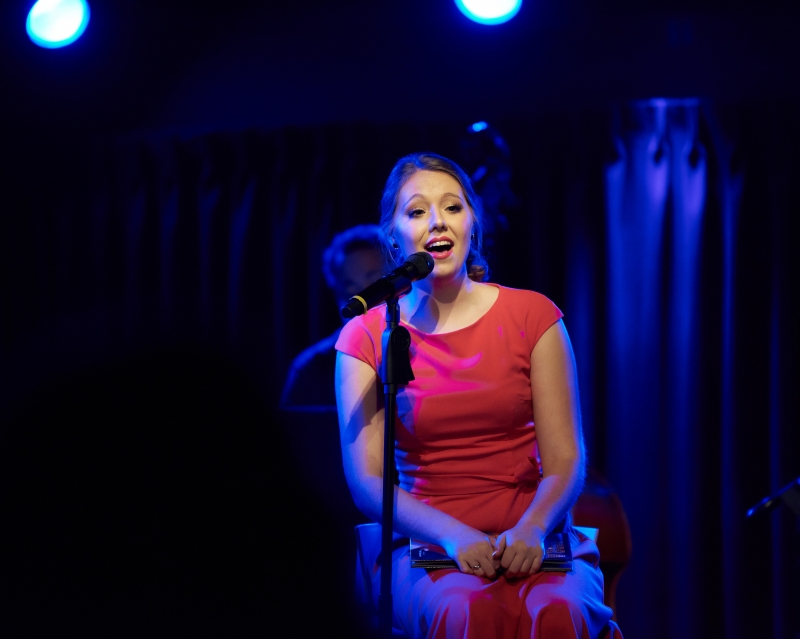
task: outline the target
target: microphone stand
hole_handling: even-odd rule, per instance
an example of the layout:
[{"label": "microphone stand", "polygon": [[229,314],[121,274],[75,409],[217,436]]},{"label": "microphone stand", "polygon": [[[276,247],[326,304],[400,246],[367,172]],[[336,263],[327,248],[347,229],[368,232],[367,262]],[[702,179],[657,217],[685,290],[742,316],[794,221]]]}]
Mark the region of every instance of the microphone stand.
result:
[{"label": "microphone stand", "polygon": [[[795,524],[795,529],[796,533],[800,534],[800,477],[798,477],[775,493],[763,499],[757,504],[748,510],[746,515],[749,519],[760,514],[770,512],[776,508],[781,504],[783,504],[796,515]],[[795,566],[795,570],[796,586],[800,584],[800,557],[796,557]],[[796,636],[800,637],[799,631]],[[800,630],[800,626],[795,629]]]},{"label": "microphone stand", "polygon": [[411,341],[409,330],[399,324],[398,298],[394,297],[386,301],[386,328],[382,335],[382,351],[381,378],[384,385],[384,408],[385,416],[383,478],[381,558],[381,577],[379,601],[379,628],[382,636],[389,638],[392,636],[392,552],[395,478],[395,429],[396,397],[399,386],[408,384],[414,377],[410,362],[409,349]]}]

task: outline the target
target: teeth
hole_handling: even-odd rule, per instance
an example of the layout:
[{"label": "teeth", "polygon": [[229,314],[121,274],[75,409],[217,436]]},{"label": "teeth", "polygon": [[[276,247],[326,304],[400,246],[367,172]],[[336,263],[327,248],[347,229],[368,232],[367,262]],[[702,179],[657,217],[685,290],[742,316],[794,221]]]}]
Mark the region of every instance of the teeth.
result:
[{"label": "teeth", "polygon": [[452,245],[451,242],[445,241],[438,241],[428,245],[427,248],[444,247],[448,247]]}]

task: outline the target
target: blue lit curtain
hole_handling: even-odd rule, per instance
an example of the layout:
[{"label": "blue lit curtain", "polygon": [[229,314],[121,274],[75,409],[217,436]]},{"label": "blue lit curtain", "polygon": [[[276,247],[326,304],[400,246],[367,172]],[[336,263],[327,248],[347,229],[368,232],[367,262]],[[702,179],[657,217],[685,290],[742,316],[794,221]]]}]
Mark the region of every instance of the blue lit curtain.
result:
[{"label": "blue lit curtain", "polygon": [[[798,625],[798,529],[786,508],[751,522],[743,519],[746,508],[800,474],[799,412],[795,396],[800,382],[800,251],[796,250],[800,193],[800,137],[796,108],[775,106],[713,108],[693,101],[649,101],[600,112],[533,115],[524,121],[495,122],[511,147],[514,195],[506,211],[509,230],[498,230],[490,249],[498,282],[545,292],[563,309],[578,361],[589,460],[617,487],[632,526],[634,556],[618,587],[618,617],[627,637],[787,637]],[[266,398],[275,402],[292,356],[334,329],[339,319],[320,272],[320,254],[332,234],[353,224],[375,221],[381,186],[395,158],[412,151],[430,149],[458,159],[466,123],[434,126],[334,125],[300,130],[223,132],[182,139],[163,133],[138,134],[95,147],[83,163],[64,163],[62,189],[26,189],[2,239],[0,343],[4,380],[0,400],[5,407],[53,377],[101,365],[147,345],[179,343],[226,354],[243,364]]]},{"label": "blue lit curtain", "polygon": [[[587,241],[585,219],[566,229],[567,300],[580,311],[575,336],[577,357],[589,360],[580,370],[591,410],[590,456],[618,488],[630,519],[635,553],[618,591],[620,619],[632,637],[790,636],[800,628],[796,608],[800,527],[787,508],[759,520],[744,520],[746,508],[800,474],[800,414],[794,394],[800,381],[797,331],[800,326],[800,262],[793,248],[798,227],[798,186],[790,177],[797,168],[797,128],[787,110],[712,112],[696,101],[660,100],[625,105],[614,111],[608,129],[610,147],[603,156],[604,229]],[[594,330],[585,328],[588,317],[598,320]]]},{"label": "blue lit curtain", "polygon": [[[613,135],[618,155],[605,168],[608,267],[607,272],[607,427],[609,476],[626,487],[622,497],[629,508],[639,555],[625,581],[647,585],[648,594],[640,598],[641,611],[654,620],[665,601],[671,609],[666,636],[691,636],[691,620],[698,617],[696,606],[702,606],[702,581],[686,572],[697,570],[704,555],[698,542],[703,477],[704,457],[698,436],[705,425],[699,413],[701,341],[714,338],[702,335],[707,318],[700,314],[701,240],[705,220],[708,183],[707,149],[700,135],[700,115],[698,105],[651,102],[622,108]],[[646,553],[638,540],[647,539]]]}]

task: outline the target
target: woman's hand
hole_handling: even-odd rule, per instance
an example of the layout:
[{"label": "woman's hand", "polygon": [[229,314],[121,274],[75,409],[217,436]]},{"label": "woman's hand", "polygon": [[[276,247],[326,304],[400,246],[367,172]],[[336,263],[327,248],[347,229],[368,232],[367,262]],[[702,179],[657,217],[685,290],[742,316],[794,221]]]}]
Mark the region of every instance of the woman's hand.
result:
[{"label": "woman's hand", "polygon": [[467,526],[462,526],[455,532],[448,536],[443,546],[449,557],[454,560],[462,573],[486,577],[495,580],[500,562],[493,556],[495,549],[489,537],[481,532]]},{"label": "woman's hand", "polygon": [[497,548],[494,558],[499,561],[500,565],[505,571],[505,576],[510,578],[523,577],[537,572],[540,568],[543,560],[545,531],[540,527],[530,523],[520,522],[513,528],[503,533],[499,536],[496,544]]}]

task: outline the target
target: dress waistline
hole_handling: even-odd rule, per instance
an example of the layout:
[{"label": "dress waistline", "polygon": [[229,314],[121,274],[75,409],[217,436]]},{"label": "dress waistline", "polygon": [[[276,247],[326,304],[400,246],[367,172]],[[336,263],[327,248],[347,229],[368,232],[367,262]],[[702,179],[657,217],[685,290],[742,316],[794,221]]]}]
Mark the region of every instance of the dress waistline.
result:
[{"label": "dress waistline", "polygon": [[531,486],[535,489],[541,480],[541,471],[538,461],[533,457],[528,457],[515,468],[513,474],[493,475],[461,474],[426,474],[420,473],[415,476],[401,472],[400,487],[410,493],[421,497],[448,495],[463,495],[487,493],[522,486]]}]

